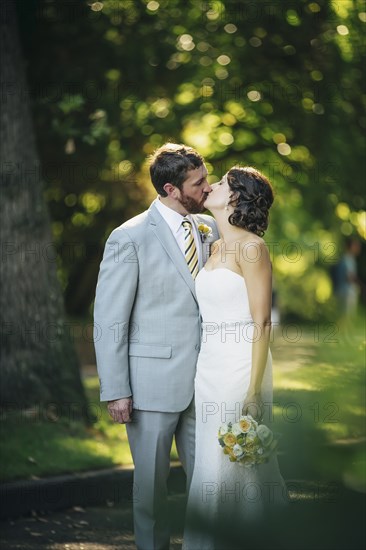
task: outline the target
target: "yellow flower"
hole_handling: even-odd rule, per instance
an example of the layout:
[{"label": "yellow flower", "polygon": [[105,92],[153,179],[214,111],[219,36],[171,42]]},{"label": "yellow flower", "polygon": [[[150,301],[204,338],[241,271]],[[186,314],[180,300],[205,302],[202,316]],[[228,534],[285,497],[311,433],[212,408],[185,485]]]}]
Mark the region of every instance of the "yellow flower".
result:
[{"label": "yellow flower", "polygon": [[198,226],[198,230],[200,234],[202,242],[204,242],[204,241],[212,236],[212,228],[203,223],[200,223]]},{"label": "yellow flower", "polygon": [[251,427],[251,423],[249,420],[245,419],[242,419],[239,421],[240,427],[243,433],[247,433],[250,429]]},{"label": "yellow flower", "polygon": [[210,233],[210,227],[209,227],[206,225],[202,223],[198,225],[198,230],[202,233],[206,234]]},{"label": "yellow flower", "polygon": [[229,433],[225,435],[224,440],[225,445],[229,447],[233,447],[237,442],[236,437],[231,433]]}]

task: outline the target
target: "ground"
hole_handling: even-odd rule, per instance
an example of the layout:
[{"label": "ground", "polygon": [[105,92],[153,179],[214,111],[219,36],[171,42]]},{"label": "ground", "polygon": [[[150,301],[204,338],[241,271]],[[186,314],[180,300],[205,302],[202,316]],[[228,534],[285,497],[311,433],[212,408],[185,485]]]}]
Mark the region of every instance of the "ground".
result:
[{"label": "ground", "polygon": [[[239,550],[365,550],[365,520],[366,516],[364,472],[364,398],[359,395],[363,390],[363,353],[358,344],[351,348],[333,344],[324,345],[323,357],[307,333],[294,345],[286,341],[273,342],[274,362],[276,369],[276,398],[280,403],[275,412],[279,420],[276,424],[283,433],[279,456],[280,466],[286,480],[291,498],[287,510],[253,540],[249,540],[245,531],[238,546]],[[114,550],[135,550],[133,532],[132,503],[126,499],[116,505],[108,501],[96,507],[76,507],[64,511],[26,517],[0,522],[1,536],[0,550]],[[185,497],[177,491],[170,494],[171,550],[180,550],[182,540]],[[293,410],[301,412],[301,419],[294,421]],[[233,548],[232,543],[222,550]]]},{"label": "ground", "polygon": [[[258,533],[258,539],[249,545],[243,532],[243,542],[238,548],[245,550],[360,550],[365,548],[364,520],[365,516],[365,500],[362,494],[345,490],[336,494],[327,486],[303,481],[291,482],[298,492],[291,491],[291,498],[288,508],[278,522],[270,528],[270,534],[264,540],[262,535]],[[0,548],[6,550],[137,550],[134,544],[131,502],[125,502],[115,507],[109,501],[105,506],[85,508],[77,507],[61,512],[44,515],[37,515],[1,523],[2,541]],[[183,495],[173,494],[170,498],[170,505],[172,533],[170,550],[177,550],[181,548],[185,499]]]}]

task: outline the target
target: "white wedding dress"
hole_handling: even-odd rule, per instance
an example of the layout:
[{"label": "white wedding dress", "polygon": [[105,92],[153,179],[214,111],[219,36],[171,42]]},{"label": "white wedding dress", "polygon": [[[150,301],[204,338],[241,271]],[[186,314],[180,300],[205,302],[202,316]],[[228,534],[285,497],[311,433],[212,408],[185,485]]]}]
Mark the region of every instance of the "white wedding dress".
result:
[{"label": "white wedding dress", "polygon": [[[195,381],[196,435],[195,466],[188,499],[186,522],[183,541],[183,550],[218,550],[246,547],[245,543],[236,547],[232,541],[237,540],[233,528],[241,531],[244,526],[256,525],[265,518],[269,508],[286,501],[287,497],[285,485],[278,468],[277,458],[273,458],[266,464],[249,468],[237,463],[232,463],[222,450],[217,439],[219,426],[223,423],[238,420],[250,380],[252,348],[252,342],[256,335],[249,307],[247,291],[244,278],[238,274],[226,268],[207,270],[203,268],[196,278],[196,291],[203,322],[202,343],[197,365],[197,372]],[[270,351],[261,389],[265,407],[264,423],[270,428],[269,414],[272,401],[272,361]]]}]

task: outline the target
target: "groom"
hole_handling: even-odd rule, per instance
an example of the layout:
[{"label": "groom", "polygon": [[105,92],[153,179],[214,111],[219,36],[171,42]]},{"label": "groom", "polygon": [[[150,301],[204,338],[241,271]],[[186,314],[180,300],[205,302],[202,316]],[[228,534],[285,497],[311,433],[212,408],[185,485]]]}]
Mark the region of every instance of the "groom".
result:
[{"label": "groom", "polygon": [[158,196],[147,211],[126,222],[112,232],[107,241],[99,273],[94,310],[96,355],[102,401],[108,401],[108,411],[115,422],[126,423],[128,437],[135,467],[134,476],[134,523],[136,544],[139,550],[160,550],[169,548],[169,532],[166,519],[167,499],[167,481],[170,464],[170,452],[174,435],[180,459],[186,472],[188,488],[193,474],[195,437],[194,380],[201,333],[199,311],[195,291],[194,278],[209,256],[209,244],[219,237],[213,217],[202,215],[204,201],[211,189],[207,181],[207,171],[202,157],[190,147],[167,143],[156,151],[151,160],[150,175]]}]

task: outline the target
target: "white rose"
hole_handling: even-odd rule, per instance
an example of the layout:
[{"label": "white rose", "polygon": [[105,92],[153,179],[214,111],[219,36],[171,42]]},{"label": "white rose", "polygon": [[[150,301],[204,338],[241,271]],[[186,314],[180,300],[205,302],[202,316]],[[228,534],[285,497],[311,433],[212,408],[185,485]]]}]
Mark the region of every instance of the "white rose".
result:
[{"label": "white rose", "polygon": [[220,428],[219,433],[223,436],[227,434],[228,432],[228,428],[227,424],[223,424]]},{"label": "white rose", "polygon": [[252,419],[251,418],[251,423],[253,428],[256,429],[257,429],[258,425],[258,422],[256,420]]},{"label": "white rose", "polygon": [[265,447],[267,447],[272,443],[273,439],[273,434],[271,430],[266,426],[262,424],[258,426],[257,430],[257,434],[262,443]]},{"label": "white rose", "polygon": [[239,444],[235,444],[233,448],[233,452],[236,457],[239,458],[244,455],[244,453],[241,446]]},{"label": "white rose", "polygon": [[236,436],[242,433],[241,427],[240,427],[239,423],[235,423],[234,425],[233,423],[232,429],[232,433]]},{"label": "white rose", "polygon": [[[242,416],[240,417],[239,422],[244,420],[248,422],[250,426],[250,429],[256,429],[258,425],[258,423],[249,413],[248,415]],[[246,431],[248,431],[247,429]]]}]

